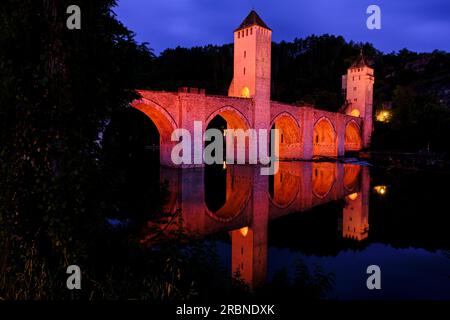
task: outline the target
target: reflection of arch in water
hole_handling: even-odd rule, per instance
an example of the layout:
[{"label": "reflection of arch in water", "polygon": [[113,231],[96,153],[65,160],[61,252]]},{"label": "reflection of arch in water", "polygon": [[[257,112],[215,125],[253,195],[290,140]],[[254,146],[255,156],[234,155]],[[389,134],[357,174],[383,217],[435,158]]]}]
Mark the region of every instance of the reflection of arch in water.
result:
[{"label": "reflection of arch in water", "polygon": [[298,195],[300,188],[300,176],[288,169],[296,164],[289,162],[280,162],[278,171],[275,175],[269,176],[270,181],[269,186],[271,190],[269,190],[269,199],[273,205],[279,208],[287,208],[294,202]]},{"label": "reflection of arch in water", "polygon": [[275,117],[272,121],[270,127],[272,128],[274,127],[279,130],[279,152],[278,157],[282,160],[295,159],[299,159],[301,156],[301,136],[299,123],[297,121],[294,116],[287,112],[282,112]]},{"label": "reflection of arch in water", "polygon": [[329,163],[322,162],[318,163],[312,163],[312,189],[313,193],[316,197],[321,199],[326,197],[332,189],[335,181],[336,173],[336,163]]},{"label": "reflection of arch in water", "polygon": [[240,166],[229,166],[226,170],[226,202],[217,210],[211,211],[205,203],[205,210],[208,215],[214,219],[223,222],[228,222],[239,216],[248,205],[252,192],[252,173],[251,168]]},{"label": "reflection of arch in water", "polygon": [[325,117],[323,117],[317,121],[314,127],[313,138],[313,156],[336,156],[337,154],[336,132],[333,125],[329,119]]},{"label": "reflection of arch in water", "polygon": [[343,180],[344,188],[348,191],[354,191],[358,183],[360,174],[361,168],[359,165],[351,164],[344,164],[344,176]]},{"label": "reflection of arch in water", "polygon": [[347,125],[345,131],[345,151],[359,151],[361,148],[362,143],[361,136],[361,132],[360,128],[356,122],[352,120]]}]

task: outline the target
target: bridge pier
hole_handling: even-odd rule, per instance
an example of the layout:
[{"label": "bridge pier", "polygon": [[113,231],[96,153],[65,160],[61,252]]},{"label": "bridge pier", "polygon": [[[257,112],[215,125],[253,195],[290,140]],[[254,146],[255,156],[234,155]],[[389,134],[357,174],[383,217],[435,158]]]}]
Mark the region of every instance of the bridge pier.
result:
[{"label": "bridge pier", "polygon": [[303,146],[302,155],[302,159],[307,160],[311,160],[313,157],[313,137],[314,117],[314,113],[312,109],[305,109],[302,115],[301,127],[302,131]]},{"label": "bridge pier", "polygon": [[337,156],[342,158],[345,154],[345,135],[346,125],[345,121],[346,117],[342,114],[336,114],[336,119],[335,124],[336,122],[337,148]]}]

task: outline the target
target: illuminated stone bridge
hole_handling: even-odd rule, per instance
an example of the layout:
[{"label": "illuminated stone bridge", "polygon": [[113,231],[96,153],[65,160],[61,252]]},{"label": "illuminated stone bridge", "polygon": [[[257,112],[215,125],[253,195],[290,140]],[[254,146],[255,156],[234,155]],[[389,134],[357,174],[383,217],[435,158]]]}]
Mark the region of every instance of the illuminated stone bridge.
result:
[{"label": "illuminated stone bridge", "polygon": [[[204,90],[192,88],[181,88],[178,92],[138,91],[141,98],[133,102],[132,106],[147,115],[157,127],[160,135],[160,164],[172,167],[171,152],[173,147],[177,142],[171,141],[172,132],[178,128],[187,129],[191,134],[191,141],[182,143],[190,143],[193,151],[195,145],[205,145],[202,135],[194,135],[194,121],[200,121],[204,132],[213,119],[220,117],[226,122],[226,129],[278,129],[280,133],[280,148],[278,156],[280,160],[312,159],[319,156],[335,157],[342,156],[347,152],[369,147],[372,130],[372,103],[374,76],[373,71],[366,63],[362,55],[352,64],[343,78],[342,86],[346,94],[346,102],[341,112],[335,113],[316,109],[312,106],[292,105],[271,101],[271,30],[253,10],[234,32],[234,75],[229,90],[228,96],[207,95]],[[201,163],[193,166],[203,166]],[[183,164],[188,167],[193,165]]]}]

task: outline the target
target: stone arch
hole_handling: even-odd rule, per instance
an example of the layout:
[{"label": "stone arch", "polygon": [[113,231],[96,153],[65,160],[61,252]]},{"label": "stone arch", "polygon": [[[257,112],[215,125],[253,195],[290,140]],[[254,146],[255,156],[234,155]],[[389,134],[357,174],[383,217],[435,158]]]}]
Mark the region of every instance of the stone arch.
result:
[{"label": "stone arch", "polygon": [[222,116],[226,121],[229,129],[242,129],[246,130],[250,128],[250,124],[247,118],[237,109],[231,106],[225,106],[218,109],[212,113],[208,116],[205,122],[206,127],[212,119],[218,115]]},{"label": "stone arch", "polygon": [[361,130],[358,124],[353,120],[352,120],[347,123],[345,131],[345,151],[357,151],[361,150],[362,142],[361,134]]},{"label": "stone arch", "polygon": [[161,106],[155,102],[149,99],[142,99],[133,101],[132,106],[136,109],[140,111],[150,118],[155,125],[159,133],[160,137],[160,161],[161,165],[173,166],[171,159],[171,150],[175,143],[171,141],[171,136],[174,130],[178,127],[175,121],[171,115]]},{"label": "stone arch", "polygon": [[312,189],[313,193],[316,197],[321,199],[326,197],[332,189],[335,182],[336,172],[336,164],[334,163],[318,162],[314,162],[312,166]]},{"label": "stone arch", "polygon": [[[231,129],[236,130],[241,129],[245,131],[251,128],[250,124],[247,118],[237,109],[231,106],[224,106],[209,115],[206,120],[206,128],[209,124],[216,116],[221,116],[225,120],[227,124],[227,130]],[[236,163],[239,157],[245,158],[245,163],[248,163],[249,157],[249,146],[250,140],[247,135],[244,140],[240,141],[235,136],[234,142],[234,163]],[[225,145],[227,144],[228,138],[225,141]]]},{"label": "stone arch", "polygon": [[296,118],[291,114],[287,112],[281,112],[272,119],[270,127],[272,129],[274,125],[276,129],[278,129],[280,134],[279,139],[279,145],[280,147],[278,157],[281,160],[301,159],[302,146],[300,126]]},{"label": "stone arch", "polygon": [[336,131],[331,121],[326,117],[322,117],[316,122],[314,126],[313,137],[313,156],[337,156],[337,138]]},{"label": "stone arch", "polygon": [[252,192],[252,177],[250,168],[243,166],[230,166],[227,168],[226,179],[226,200],[222,207],[213,212],[209,209],[205,202],[205,210],[208,216],[221,222],[229,222],[241,214],[245,209],[249,203]]}]

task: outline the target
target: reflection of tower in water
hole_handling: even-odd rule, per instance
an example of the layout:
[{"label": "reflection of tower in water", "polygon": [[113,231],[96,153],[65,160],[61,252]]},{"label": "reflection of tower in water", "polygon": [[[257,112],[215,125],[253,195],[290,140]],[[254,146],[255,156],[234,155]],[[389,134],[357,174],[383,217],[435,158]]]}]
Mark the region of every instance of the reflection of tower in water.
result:
[{"label": "reflection of tower in water", "polygon": [[264,283],[266,279],[267,269],[268,231],[269,209],[268,192],[268,180],[266,176],[260,175],[258,171],[253,170],[252,188],[250,192],[252,196],[249,203],[251,215],[247,218],[248,224],[246,226],[230,232],[232,247],[232,267],[231,271],[234,276],[237,272],[241,279],[252,288],[256,287]]},{"label": "reflection of tower in water", "polygon": [[343,210],[342,225],[342,236],[345,238],[361,241],[368,237],[369,225],[368,219],[369,215],[369,200],[370,180],[367,167],[363,167],[361,170],[361,186],[360,191],[351,194],[345,197],[345,206]]}]

